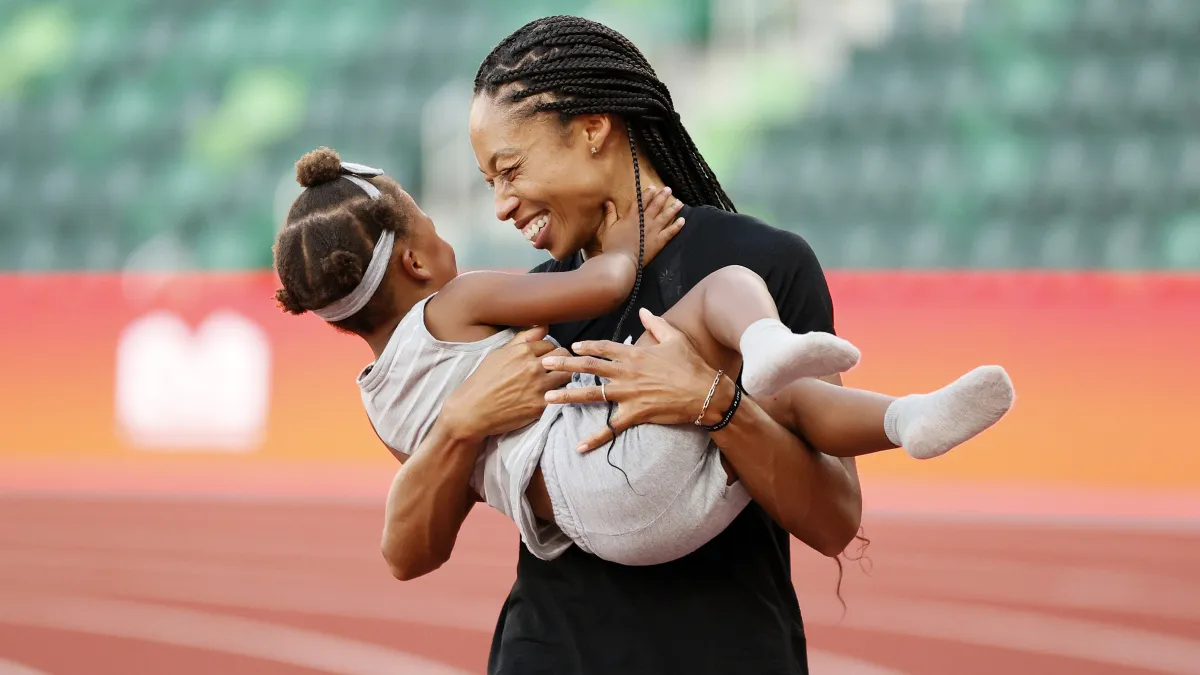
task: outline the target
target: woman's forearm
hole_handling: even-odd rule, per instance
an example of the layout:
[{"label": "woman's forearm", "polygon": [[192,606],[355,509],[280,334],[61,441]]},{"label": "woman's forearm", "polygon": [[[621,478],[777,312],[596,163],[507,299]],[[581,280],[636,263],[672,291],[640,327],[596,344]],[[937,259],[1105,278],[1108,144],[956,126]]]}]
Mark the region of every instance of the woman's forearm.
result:
[{"label": "woman's forearm", "polygon": [[459,531],[476,499],[469,485],[482,444],[481,439],[456,433],[451,424],[439,419],[419,447],[397,472],[387,498],[381,551],[395,578],[409,580],[436,570],[449,559]]},{"label": "woman's forearm", "polygon": [[[812,548],[828,556],[839,555],[853,539],[861,522],[861,494],[853,459],[841,460],[814,451],[803,441],[777,422],[756,402],[744,396],[739,407],[727,426],[711,436],[753,498],[786,530]],[[732,402],[734,383],[724,377],[703,423],[711,425],[718,421]]]}]

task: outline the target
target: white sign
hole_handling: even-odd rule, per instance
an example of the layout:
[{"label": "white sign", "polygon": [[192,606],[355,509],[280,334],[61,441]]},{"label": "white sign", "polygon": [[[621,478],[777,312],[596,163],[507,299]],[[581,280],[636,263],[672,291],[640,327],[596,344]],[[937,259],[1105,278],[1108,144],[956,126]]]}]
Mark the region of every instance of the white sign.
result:
[{"label": "white sign", "polygon": [[194,333],[180,317],[169,311],[155,311],[129,324],[119,336],[116,359],[116,418],[120,429],[134,444],[150,449],[200,449],[251,452],[264,440],[269,406],[271,358],[269,341],[260,326],[236,313],[222,309],[210,315]]}]

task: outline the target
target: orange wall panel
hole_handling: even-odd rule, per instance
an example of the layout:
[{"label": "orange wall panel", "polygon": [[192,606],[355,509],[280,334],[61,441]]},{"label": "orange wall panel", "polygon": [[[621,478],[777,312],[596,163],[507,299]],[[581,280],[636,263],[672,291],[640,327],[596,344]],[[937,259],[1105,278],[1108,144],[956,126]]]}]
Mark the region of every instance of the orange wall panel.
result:
[{"label": "orange wall panel", "polygon": [[[998,363],[1009,369],[1017,388],[1017,405],[1000,425],[944,457],[920,463],[897,451],[862,459],[863,477],[1039,482],[1088,487],[1200,489],[1200,444],[1195,431],[1200,405],[1200,276],[1021,273],[830,273],[839,333],[862,347],[863,363],[844,378],[847,385],[896,394],[933,389],[980,363]],[[368,426],[353,378],[372,356],[360,340],[334,332],[313,316],[291,317],[275,309],[271,274],[230,274],[163,278],[90,275],[0,276],[0,290],[11,303],[0,336],[0,457],[134,458],[215,452],[255,458],[391,461]],[[160,311],[167,314],[132,352],[136,367],[118,366],[119,343],[130,324]],[[137,382],[135,400],[142,426],[125,424],[117,414],[119,368]],[[233,315],[206,340],[185,335],[222,311]],[[171,448],[173,435],[192,439]],[[265,401],[261,424],[254,412]]]}]

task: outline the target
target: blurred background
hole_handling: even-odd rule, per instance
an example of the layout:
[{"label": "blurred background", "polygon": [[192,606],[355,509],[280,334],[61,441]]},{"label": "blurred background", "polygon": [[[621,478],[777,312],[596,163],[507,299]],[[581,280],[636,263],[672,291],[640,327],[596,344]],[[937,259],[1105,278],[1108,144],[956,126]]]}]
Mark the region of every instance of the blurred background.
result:
[{"label": "blurred background", "polygon": [[462,0],[0,1],[0,286],[9,308],[0,328],[0,673],[482,673],[494,620],[515,572],[516,530],[495,513],[473,513],[448,566],[414,583],[393,582],[377,553],[382,502],[396,465],[368,428],[353,380],[371,352],[310,317],[286,317],[274,306],[271,244],[297,187],[293,162],[322,144],[351,160],[384,168],[410,190],[457,250],[460,268],[529,268],[543,258],[497,221],[467,141],[467,113],[475,68],[496,42],[531,18],[575,13],[607,23],[639,45],[667,85],[692,136],[740,210],[806,237],[827,269],[840,331],[865,353],[846,384],[896,394],[934,389],[981,362],[1004,364],[1017,385],[1018,405],[999,426],[933,463],[886,453],[861,460],[869,561],[846,563],[845,614],[834,593],[838,568],[796,543],[793,557],[816,673],[1194,673],[1200,657],[1200,450],[1195,430],[1200,372],[1200,5],[1196,0],[540,0],[511,3]]}]

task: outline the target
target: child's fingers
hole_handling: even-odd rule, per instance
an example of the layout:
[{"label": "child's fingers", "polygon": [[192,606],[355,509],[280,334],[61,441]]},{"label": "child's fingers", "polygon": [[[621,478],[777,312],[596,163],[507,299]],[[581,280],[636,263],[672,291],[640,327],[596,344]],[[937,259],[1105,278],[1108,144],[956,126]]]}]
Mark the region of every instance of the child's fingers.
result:
[{"label": "child's fingers", "polygon": [[660,232],[660,236],[664,242],[669,241],[683,228],[685,221],[683,218],[678,218],[670,224],[664,227]]},{"label": "child's fingers", "polygon": [[667,206],[663,215],[667,218],[675,216],[682,209],[683,205],[682,201],[677,199],[673,199]]},{"label": "child's fingers", "polygon": [[604,203],[604,224],[607,226],[611,226],[618,222],[619,220],[615,204],[609,200]]},{"label": "child's fingers", "polygon": [[655,194],[651,198],[644,206],[644,210],[646,217],[651,219],[659,217],[663,210],[671,191],[669,186],[660,190],[656,190]]}]

